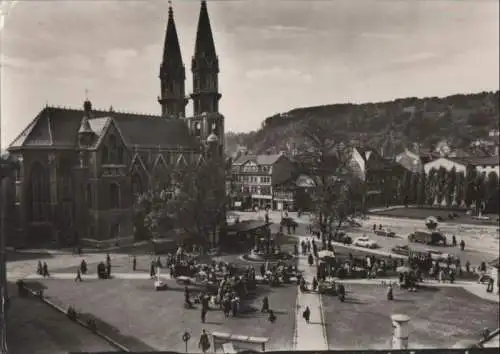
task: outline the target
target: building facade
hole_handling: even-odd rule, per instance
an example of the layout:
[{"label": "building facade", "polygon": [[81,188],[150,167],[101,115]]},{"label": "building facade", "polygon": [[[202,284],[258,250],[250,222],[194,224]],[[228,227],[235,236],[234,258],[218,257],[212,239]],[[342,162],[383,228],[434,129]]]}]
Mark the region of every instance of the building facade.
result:
[{"label": "building facade", "polygon": [[451,171],[454,167],[457,172],[463,172],[464,174],[467,172],[467,168],[474,168],[479,174],[484,173],[488,175],[492,172],[499,176],[499,162],[498,157],[493,156],[491,157],[472,157],[442,157],[429,162],[424,165],[424,170],[427,175],[431,169],[439,170],[442,167],[449,171]]},{"label": "building facade", "polygon": [[[133,206],[137,195],[155,186],[166,189],[173,185],[172,171],[188,164],[217,155],[222,156],[224,147],[224,116],[219,113],[220,94],[218,84],[219,66],[206,1],[201,2],[194,53],[191,63],[193,82],[193,92],[188,98],[185,93],[185,69],[180,49],[172,6],[168,10],[168,20],[159,75],[161,93],[158,99],[161,109],[161,115],[143,115],[94,109],[90,101],[86,99],[82,110],[46,106],[7,149],[18,162],[20,167],[16,177],[16,199],[18,224],[16,239],[19,244],[45,243],[51,241],[61,244],[73,243],[81,238],[98,239],[107,239],[133,236],[132,216]],[[193,115],[186,117],[186,105],[190,99],[193,103]]]},{"label": "building facade", "polygon": [[270,208],[274,210],[280,210],[284,208],[287,203],[292,203],[293,201],[288,194],[274,194],[274,187],[283,181],[289,179],[294,173],[295,167],[291,161],[284,155],[275,154],[273,155],[247,155],[241,156],[234,161],[232,165],[232,175],[233,187],[239,196],[236,200],[234,206],[246,208]]}]

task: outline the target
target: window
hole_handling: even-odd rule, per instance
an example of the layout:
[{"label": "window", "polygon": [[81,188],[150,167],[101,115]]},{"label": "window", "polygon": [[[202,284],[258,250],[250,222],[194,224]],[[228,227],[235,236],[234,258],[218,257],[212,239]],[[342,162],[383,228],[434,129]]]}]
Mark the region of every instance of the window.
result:
[{"label": "window", "polygon": [[109,187],[109,199],[110,209],[118,209],[120,206],[120,192],[119,187],[116,183],[112,183]]},{"label": "window", "polygon": [[200,122],[196,122],[195,125],[195,134],[196,136],[200,136],[201,134],[201,124]]},{"label": "window", "polygon": [[93,202],[92,190],[92,186],[89,182],[86,187],[86,200],[87,206],[89,209],[92,208]]},{"label": "window", "polygon": [[136,174],[135,173],[132,177],[131,185],[132,193],[135,196],[142,194],[142,182],[140,176]]},{"label": "window", "polygon": [[109,162],[109,150],[107,146],[103,146],[102,148],[101,155],[101,163],[104,164],[108,164]]},{"label": "window", "polygon": [[32,167],[30,177],[29,192],[29,196],[31,200],[30,217],[31,221],[39,222],[47,220],[47,211],[49,210],[50,194],[50,188],[48,174],[44,167],[39,163],[35,163]]}]

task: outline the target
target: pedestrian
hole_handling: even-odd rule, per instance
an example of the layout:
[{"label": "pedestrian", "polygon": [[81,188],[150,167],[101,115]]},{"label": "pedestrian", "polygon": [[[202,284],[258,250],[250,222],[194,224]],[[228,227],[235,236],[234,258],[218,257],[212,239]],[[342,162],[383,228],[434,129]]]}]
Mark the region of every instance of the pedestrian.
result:
[{"label": "pedestrian", "polygon": [[106,258],[106,263],[109,264],[111,263],[111,259],[109,253],[107,253]]},{"label": "pedestrian", "polygon": [[80,270],[82,274],[86,274],[88,269],[87,264],[85,260],[82,260],[80,264]]},{"label": "pedestrian", "polygon": [[202,305],[201,310],[201,322],[204,323],[205,323],[206,319],[207,310],[204,305],[203,307]]},{"label": "pedestrian", "polygon": [[313,289],[313,291],[316,291],[318,287],[318,279],[317,281],[316,277],[313,277],[312,285]]},{"label": "pedestrian", "polygon": [[269,312],[268,321],[272,323],[274,323],[276,321],[276,317],[273,311],[271,309]]},{"label": "pedestrian", "polygon": [[465,264],[466,272],[469,273],[470,273],[470,265],[471,265],[468,259]]},{"label": "pedestrian", "polygon": [[455,235],[453,233],[452,238],[452,246],[455,247],[457,246],[457,240]]},{"label": "pedestrian", "polygon": [[269,297],[265,296],[262,301],[261,313],[268,312],[270,311],[269,302],[268,298]]},{"label": "pedestrian", "polygon": [[111,263],[108,263],[106,266],[106,273],[108,280],[111,276]]},{"label": "pedestrian", "polygon": [[464,251],[465,247],[465,243],[463,239],[462,239],[460,243],[460,247],[461,251]]},{"label": "pedestrian", "polygon": [[133,271],[136,271],[137,267],[137,261],[136,256],[133,256],[132,263],[132,267]]},{"label": "pedestrian", "polygon": [[199,346],[203,353],[206,353],[210,347],[211,346],[210,343],[208,336],[204,328],[202,331],[202,334],[200,335]]},{"label": "pedestrian", "polygon": [[303,317],[308,325],[310,322],[310,310],[308,306],[306,306],[305,310],[303,312]]},{"label": "pedestrian", "polygon": [[46,262],[43,262],[42,270],[42,274],[44,278],[47,277],[51,276],[50,275],[48,270],[48,266]]},{"label": "pedestrian", "polygon": [[309,266],[312,266],[314,263],[313,255],[310,253],[308,257],[308,262]]},{"label": "pedestrian", "polygon": [[81,276],[81,272],[80,268],[77,268],[75,280],[75,282],[79,281],[80,283],[82,280]]},{"label": "pedestrian", "polygon": [[39,275],[43,275],[43,267],[41,261],[38,261],[37,270],[37,274]]},{"label": "pedestrian", "polygon": [[150,265],[150,275],[151,279],[155,279],[154,278],[156,274],[156,270],[155,263],[153,260]]}]

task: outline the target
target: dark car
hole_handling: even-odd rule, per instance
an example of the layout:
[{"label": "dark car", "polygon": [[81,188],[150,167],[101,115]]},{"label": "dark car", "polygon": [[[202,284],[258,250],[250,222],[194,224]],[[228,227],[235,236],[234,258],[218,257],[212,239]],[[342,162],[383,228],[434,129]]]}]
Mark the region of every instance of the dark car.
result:
[{"label": "dark car", "polygon": [[408,245],[397,245],[391,249],[391,253],[392,252],[396,254],[401,255],[408,256],[410,252]]},{"label": "dark car", "polygon": [[349,245],[352,244],[352,238],[349,236],[344,232],[338,232],[333,236],[333,240],[336,242],[338,242]]}]

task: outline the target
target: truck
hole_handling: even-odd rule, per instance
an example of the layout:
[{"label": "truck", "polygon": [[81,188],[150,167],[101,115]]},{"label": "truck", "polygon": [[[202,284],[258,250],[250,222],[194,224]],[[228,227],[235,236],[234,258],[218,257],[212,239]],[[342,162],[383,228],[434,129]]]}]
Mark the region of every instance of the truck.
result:
[{"label": "truck", "polygon": [[422,243],[430,245],[441,245],[446,246],[447,241],[446,237],[442,233],[438,231],[424,230],[418,230],[408,235],[408,241],[412,243]]}]

